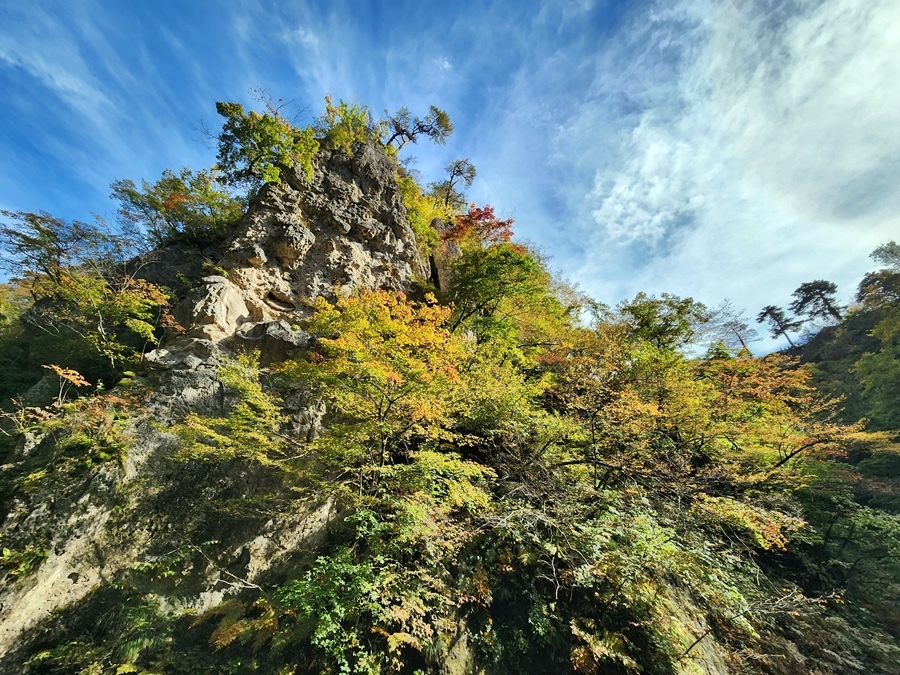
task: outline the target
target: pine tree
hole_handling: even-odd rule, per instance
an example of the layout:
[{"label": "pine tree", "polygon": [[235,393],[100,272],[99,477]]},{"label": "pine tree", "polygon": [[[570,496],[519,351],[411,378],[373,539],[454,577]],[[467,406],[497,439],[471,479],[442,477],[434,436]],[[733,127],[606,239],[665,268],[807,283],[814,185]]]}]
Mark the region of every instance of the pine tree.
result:
[{"label": "pine tree", "polygon": [[797,315],[805,315],[812,319],[816,318],[840,320],[841,316],[840,308],[834,297],[837,291],[837,286],[832,282],[824,280],[816,280],[811,282],[803,283],[792,294],[795,299],[788,308]]},{"label": "pine tree", "polygon": [[767,305],[757,316],[756,322],[760,323],[769,322],[770,331],[773,338],[784,336],[792,347],[796,346],[789,336],[789,331],[796,331],[803,323],[803,321],[789,318],[785,315],[784,310],[780,307],[772,305]]}]

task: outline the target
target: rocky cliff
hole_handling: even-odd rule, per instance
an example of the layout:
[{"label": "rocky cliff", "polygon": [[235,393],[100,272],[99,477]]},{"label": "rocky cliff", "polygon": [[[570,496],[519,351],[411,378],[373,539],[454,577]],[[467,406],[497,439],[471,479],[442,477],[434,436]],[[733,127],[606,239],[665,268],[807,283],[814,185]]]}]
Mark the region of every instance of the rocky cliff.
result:
[{"label": "rocky cliff", "polygon": [[[333,514],[330,502],[297,502],[291,511],[267,511],[264,496],[284,489],[275,470],[226,463],[213,467],[171,461],[176,438],[166,429],[189,412],[222,413],[230,407],[233,395],[215,377],[222,358],[241,350],[258,349],[264,363],[280,361],[303,350],[314,338],[294,328],[318,296],[330,300],[358,289],[407,289],[416,277],[426,277],[395,178],[395,163],[374,146],[358,146],[353,156],[321,150],[311,182],[291,174],[285,183],[264,185],[230,239],[203,253],[180,246],[156,252],[141,263],[141,276],[174,288],[186,278],[196,280],[173,312],[184,330],[145,356],[146,370],[127,379],[147,414],[120,418],[121,462],[74,468],[57,462],[41,470],[53,480],[31,475],[28,490],[18,490],[0,530],[3,542],[47,557],[30,573],[0,578],[0,673],[21,673],[35,641],[47,628],[78,620],[79,606],[93,602],[128,576],[175,564],[191,581],[177,588],[161,586],[153,601],[163,611],[208,609],[230,594],[251,586],[313,544]],[[57,436],[52,432],[25,436],[6,474],[56,453]],[[284,400],[297,435],[314,437],[323,411],[299,393]],[[258,495],[262,503],[256,517],[235,517],[227,504]],[[215,555],[198,543],[216,540]],[[211,265],[218,273],[201,276]]]}]

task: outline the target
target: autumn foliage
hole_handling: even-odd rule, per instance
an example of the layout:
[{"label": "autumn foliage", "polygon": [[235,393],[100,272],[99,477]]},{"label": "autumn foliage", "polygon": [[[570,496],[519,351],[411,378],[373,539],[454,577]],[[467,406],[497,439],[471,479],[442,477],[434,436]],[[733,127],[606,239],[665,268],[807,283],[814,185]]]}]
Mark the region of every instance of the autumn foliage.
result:
[{"label": "autumn foliage", "polygon": [[493,207],[489,205],[482,207],[471,204],[467,213],[456,216],[454,225],[443,234],[444,241],[465,242],[477,241],[484,245],[507,242],[512,239],[514,219],[500,219],[495,215]]}]

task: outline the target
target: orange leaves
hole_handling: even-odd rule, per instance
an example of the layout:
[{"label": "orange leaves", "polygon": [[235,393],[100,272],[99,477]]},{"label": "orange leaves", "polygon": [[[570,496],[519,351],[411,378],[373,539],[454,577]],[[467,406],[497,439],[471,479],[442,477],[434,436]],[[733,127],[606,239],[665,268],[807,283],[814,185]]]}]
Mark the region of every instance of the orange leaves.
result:
[{"label": "orange leaves", "polygon": [[64,368],[54,364],[49,365],[43,365],[42,367],[53,371],[59,378],[59,389],[55,401],[55,405],[60,405],[65,401],[67,392],[71,386],[80,387],[86,387],[91,385],[77,370]]},{"label": "orange leaves", "polygon": [[733,358],[707,360],[697,365],[698,375],[711,383],[716,393],[716,399],[710,403],[712,421],[746,463],[752,461],[774,469],[784,466],[803,453],[829,451],[836,439],[849,430],[833,422],[838,401],[819,392],[812,386],[810,372],[791,359],[777,354],[758,359],[746,354]]},{"label": "orange leaves", "polygon": [[384,291],[375,291],[358,297],[341,299],[333,306],[321,300],[317,303],[315,315],[311,318],[311,329],[319,333],[338,333],[335,338],[320,340],[330,353],[332,368],[348,369],[365,373],[385,385],[400,385],[423,378],[432,378],[441,373],[451,378],[456,375],[455,363],[462,355],[461,346],[443,327],[449,317],[450,310],[434,303],[433,298],[421,304],[407,301],[403,294]]},{"label": "orange leaves", "polygon": [[220,175],[215,169],[194,171],[185,167],[179,171],[165,170],[160,179],[153,184],[143,180],[140,189],[132,180],[118,180],[112,183],[112,196],[120,202],[118,213],[123,220],[140,226],[145,229],[154,243],[160,245],[182,240],[204,243],[225,236],[233,222],[243,214],[245,203],[243,198],[237,197],[224,190],[219,182]]},{"label": "orange leaves", "polygon": [[402,293],[375,291],[339,300],[333,305],[320,298],[308,329],[315,334],[332,336],[319,338],[321,349],[293,367],[294,373],[321,386],[339,420],[332,428],[330,437],[345,450],[352,446],[359,450],[359,461],[382,465],[392,462],[394,453],[414,439],[434,439],[446,437],[460,379],[460,366],[467,354],[463,340],[444,329],[451,310],[440,306],[430,297],[422,303],[408,301]]},{"label": "orange leaves", "polygon": [[173,211],[179,208],[188,201],[188,197],[182,193],[174,193],[164,198],[161,205],[163,210],[169,210]]},{"label": "orange leaves", "polygon": [[77,387],[90,386],[90,383],[77,371],[73,369],[63,368],[53,364],[43,365],[44,368],[49,369],[56,373],[62,379]]}]

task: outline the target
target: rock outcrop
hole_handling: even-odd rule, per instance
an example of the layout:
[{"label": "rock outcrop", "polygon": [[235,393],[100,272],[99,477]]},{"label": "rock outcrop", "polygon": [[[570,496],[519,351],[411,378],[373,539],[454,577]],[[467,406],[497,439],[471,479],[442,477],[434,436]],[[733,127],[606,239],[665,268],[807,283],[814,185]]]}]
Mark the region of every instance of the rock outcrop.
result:
[{"label": "rock outcrop", "polygon": [[299,175],[290,176],[290,184],[270,184],[263,188],[233,238],[228,242],[220,265],[228,271],[230,281],[240,288],[253,321],[264,321],[307,312],[310,302],[320,296],[330,300],[358,289],[407,289],[414,277],[427,277],[428,271],[420,258],[396,181],[394,164],[384,153],[371,146],[360,146],[352,158],[340,153],[320,152],[312,180],[307,185]]},{"label": "rock outcrop", "polygon": [[[316,339],[295,327],[319,296],[331,300],[359,289],[408,289],[415,278],[428,276],[406,216],[392,161],[375,147],[359,146],[352,157],[323,150],[316,159],[314,177],[307,184],[299,174],[288,177],[288,183],[264,185],[230,239],[201,253],[176,246],[147,257],[135,274],[175,288],[190,278],[197,280],[173,311],[183,330],[146,355],[144,378],[153,390],[144,404],[149,416],[131,421],[126,432],[133,438],[120,466],[110,461],[89,476],[20,494],[0,529],[4,542],[39,541],[49,556],[33,573],[19,580],[0,578],[0,673],[20,673],[29,644],[54,609],[88,601],[92,591],[128,572],[129,566],[178,548],[216,522],[205,505],[242,498],[260,488],[279,490],[277,475],[267,469],[223,466],[215,469],[173,463],[171,457],[175,439],[166,429],[189,413],[224,415],[235,398],[216,378],[222,359],[240,351],[257,349],[264,365],[300,355]],[[214,534],[230,549],[233,562],[207,560],[195,566],[195,593],[167,609],[191,607],[202,611],[246,583],[252,583],[305,547],[311,547],[334,514],[330,501],[298,505],[296,509]],[[284,398],[287,424],[295,438],[311,440],[319,432],[324,407],[300,391]],[[29,441],[22,452],[54,452],[50,435]]]},{"label": "rock outcrop", "polygon": [[[222,273],[204,277],[175,308],[175,318],[185,331],[146,356],[149,366],[169,380],[202,374],[205,366],[216,366],[221,355],[237,349],[259,348],[265,365],[296,355],[306,339],[290,327],[308,315],[316,298],[322,297],[330,301],[358,290],[390,289],[407,291],[415,279],[428,277],[429,268],[421,259],[396,180],[396,168],[392,160],[373,145],[358,146],[353,156],[322,149],[316,159],[314,175],[308,183],[299,172],[290,173],[286,183],[264,185],[227,243],[209,250],[222,253],[221,257],[207,264]],[[147,264],[147,273],[157,279],[169,268],[179,271],[197,263],[180,249]],[[197,390],[196,383],[188,382],[180,390]],[[175,407],[184,413],[184,404]],[[197,403],[195,396],[188,405]]]}]

